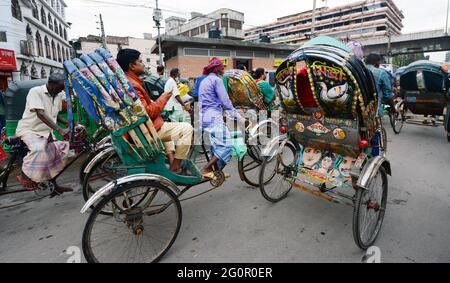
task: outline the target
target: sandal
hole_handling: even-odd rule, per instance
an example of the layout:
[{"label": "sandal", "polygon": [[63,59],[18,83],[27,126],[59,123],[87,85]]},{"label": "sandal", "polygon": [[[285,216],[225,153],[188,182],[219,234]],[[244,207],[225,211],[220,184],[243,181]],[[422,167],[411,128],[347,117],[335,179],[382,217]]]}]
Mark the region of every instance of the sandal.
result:
[{"label": "sandal", "polygon": [[216,177],[215,176],[214,172],[210,172],[208,173],[202,173],[202,175],[205,179],[209,179],[212,180]]},{"label": "sandal", "polygon": [[17,180],[22,186],[24,190],[29,191],[34,191],[38,188],[37,187],[38,184],[31,180],[27,179],[26,180],[23,176],[19,176],[18,175]]}]

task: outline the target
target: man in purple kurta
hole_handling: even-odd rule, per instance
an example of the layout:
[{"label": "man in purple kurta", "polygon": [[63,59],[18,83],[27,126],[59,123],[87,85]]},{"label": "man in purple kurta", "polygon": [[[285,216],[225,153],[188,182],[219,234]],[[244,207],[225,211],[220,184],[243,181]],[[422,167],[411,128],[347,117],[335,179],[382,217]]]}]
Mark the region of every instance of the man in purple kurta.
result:
[{"label": "man in purple kurta", "polygon": [[224,64],[217,58],[213,58],[204,69],[204,75],[207,76],[202,82],[199,89],[200,120],[203,130],[210,135],[211,149],[213,155],[211,160],[201,171],[204,176],[213,179],[212,167],[217,164],[218,168],[221,170],[229,163],[232,157],[232,142],[230,133],[224,121],[223,114],[224,109],[231,118],[238,120],[240,123],[245,124],[245,120],[234,107],[231,102],[221,77],[224,72]]}]

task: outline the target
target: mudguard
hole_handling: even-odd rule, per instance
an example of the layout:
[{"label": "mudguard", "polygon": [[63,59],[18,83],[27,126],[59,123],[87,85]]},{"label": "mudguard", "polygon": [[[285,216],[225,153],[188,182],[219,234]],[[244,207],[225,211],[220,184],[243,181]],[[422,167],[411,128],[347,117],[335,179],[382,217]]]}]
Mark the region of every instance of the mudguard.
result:
[{"label": "mudguard", "polygon": [[282,152],[282,150],[287,143],[290,142],[286,134],[285,135],[281,135],[272,139],[268,144],[263,150],[261,154],[262,154],[263,157],[272,157]]},{"label": "mudguard", "polygon": [[258,142],[259,135],[258,134],[258,130],[263,127],[272,124],[275,129],[277,129],[279,128],[279,124],[273,120],[271,119],[269,119],[261,122],[250,130],[249,132],[248,145],[255,145],[255,146],[259,145]]},{"label": "mudguard", "polygon": [[85,174],[88,174],[93,168],[98,161],[109,155],[111,155],[115,152],[115,148],[113,147],[105,147],[105,149],[98,153],[89,163],[85,168],[84,171]]},{"label": "mudguard", "polygon": [[86,213],[89,209],[104,197],[109,194],[115,189],[121,185],[132,182],[141,181],[152,181],[159,182],[173,191],[177,195],[181,194],[179,188],[172,182],[166,178],[157,175],[147,174],[135,174],[137,175],[128,176],[111,182],[100,189],[88,200],[81,210],[82,214]]},{"label": "mudguard", "polygon": [[368,161],[366,165],[363,169],[356,185],[356,187],[360,189],[369,190],[369,186],[375,177],[378,171],[381,167],[383,167],[388,175],[392,176],[392,172],[390,163],[385,157],[381,156],[377,156]]}]

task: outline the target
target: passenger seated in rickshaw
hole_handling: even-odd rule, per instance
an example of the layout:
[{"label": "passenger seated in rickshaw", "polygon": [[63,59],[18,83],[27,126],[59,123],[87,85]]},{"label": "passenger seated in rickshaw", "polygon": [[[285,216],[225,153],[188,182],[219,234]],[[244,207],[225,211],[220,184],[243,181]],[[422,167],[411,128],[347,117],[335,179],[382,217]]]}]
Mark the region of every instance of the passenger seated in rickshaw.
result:
[{"label": "passenger seated in rickshaw", "polygon": [[228,128],[223,119],[223,109],[225,109],[230,116],[242,124],[246,124],[245,120],[234,107],[231,102],[221,77],[224,73],[224,65],[221,60],[214,57],[204,69],[204,75],[207,76],[200,85],[199,94],[200,119],[202,128],[210,137],[212,156],[211,160],[201,171],[204,177],[214,179],[213,166],[217,165],[218,169],[221,170],[229,163],[232,157],[232,139]]},{"label": "passenger seated in rickshaw", "polygon": [[193,129],[191,125],[187,123],[179,123],[165,122],[161,116],[162,112],[172,95],[171,92],[164,93],[157,101],[153,101],[143,87],[143,81],[140,77],[145,73],[145,67],[139,51],[131,49],[122,49],[117,56],[117,61],[126,74],[135,91],[146,110],[147,114],[152,120],[155,128],[165,147],[170,164],[170,170],[175,173],[182,173],[181,162],[187,158],[190,150],[193,133]]},{"label": "passenger seated in rickshaw", "polygon": [[264,102],[268,107],[270,112],[271,109],[272,111],[272,105],[276,98],[275,92],[272,86],[266,81],[267,77],[267,74],[264,68],[258,68],[254,73],[254,80],[255,78],[257,84],[263,95]]}]

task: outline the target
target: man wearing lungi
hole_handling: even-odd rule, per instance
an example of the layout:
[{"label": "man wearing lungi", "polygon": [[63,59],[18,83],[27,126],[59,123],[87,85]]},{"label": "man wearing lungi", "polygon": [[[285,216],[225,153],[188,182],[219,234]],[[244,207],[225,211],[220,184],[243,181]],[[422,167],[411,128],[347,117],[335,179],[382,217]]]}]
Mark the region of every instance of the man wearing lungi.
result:
[{"label": "man wearing lungi", "polygon": [[[63,137],[68,134],[69,130],[62,128],[56,124],[59,122],[69,126],[68,122],[57,116],[62,109],[63,95],[61,92],[64,90],[64,76],[58,72],[50,76],[46,85],[41,86],[31,89],[27,97],[25,111],[21,120],[19,121],[16,133],[28,147],[29,151],[28,155],[24,158],[22,168],[22,177],[19,177],[19,181],[27,188],[31,190],[35,188],[37,183],[53,180],[64,168],[66,164],[69,152],[70,146],[69,142],[61,142],[57,141],[53,134],[53,130]],[[55,182],[55,191],[53,196],[74,190],[58,186]]]},{"label": "man wearing lungi", "polygon": [[[199,88],[199,96],[200,118],[202,129],[209,134],[212,156],[210,162],[204,166],[201,172],[204,177],[210,179],[214,179],[213,166],[217,165],[220,171],[232,160],[232,141],[230,132],[224,120],[224,109],[231,118],[235,119],[243,125],[249,128],[250,124],[245,118],[240,115],[233,105],[225,88],[222,77],[225,69],[223,62],[219,59],[215,57],[209,61],[208,65],[204,67],[203,73],[206,77],[202,82]],[[225,178],[230,176],[225,173]]]}]

